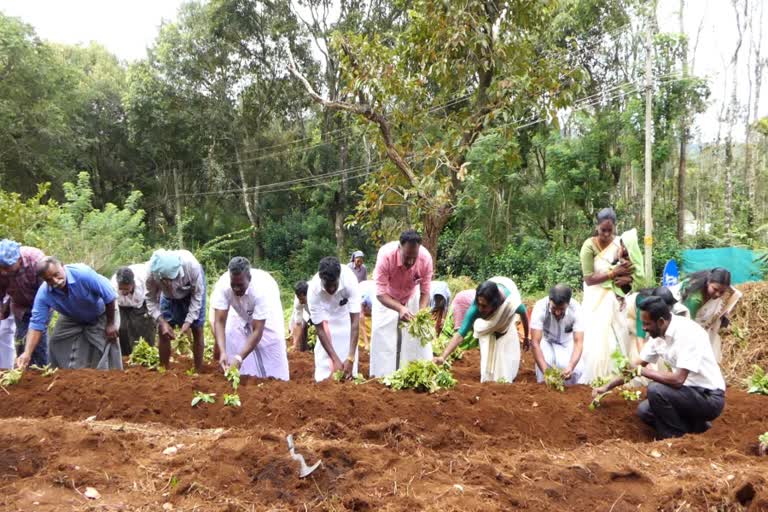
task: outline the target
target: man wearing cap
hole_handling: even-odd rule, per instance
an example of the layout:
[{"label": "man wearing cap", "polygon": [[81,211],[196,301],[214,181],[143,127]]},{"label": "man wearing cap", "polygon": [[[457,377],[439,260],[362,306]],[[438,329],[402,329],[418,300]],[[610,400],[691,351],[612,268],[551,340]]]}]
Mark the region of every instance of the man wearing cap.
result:
[{"label": "man wearing cap", "polygon": [[364,260],[364,253],[358,250],[353,253],[350,261],[347,266],[352,270],[356,277],[359,283],[367,280],[367,269],[363,262]]},{"label": "man wearing cap", "polygon": [[357,343],[359,335],[360,301],[359,284],[355,275],[349,267],[342,267],[336,257],[324,257],[319,263],[318,271],[309,282],[307,301],[313,323],[316,327],[318,340],[314,348],[315,362],[315,381],[327,380],[335,371],[342,371],[346,379],[356,375],[358,362],[357,351]]},{"label": "man wearing cap", "polygon": [[419,310],[428,307],[430,300],[430,289],[433,272],[432,258],[427,249],[422,246],[420,234],[413,230],[407,230],[400,234],[400,240],[385,244],[378,252],[374,274],[377,298],[373,305],[370,362],[370,374],[374,377],[386,376],[414,360],[432,360],[431,344],[422,347],[420,341],[410,335],[406,326],[400,325],[410,321]]},{"label": "man wearing cap", "polygon": [[59,315],[50,340],[50,365],[55,368],[75,369],[90,368],[107,370],[122,369],[122,362],[118,341],[119,320],[116,310],[116,294],[107,278],[100,275],[87,265],[79,264],[62,265],[55,257],[45,257],[36,264],[37,275],[45,281],[38,290],[35,298],[24,351],[17,359],[17,367],[24,369],[29,365],[32,355],[48,326],[50,310],[58,311]]},{"label": "man wearing cap", "polygon": [[572,297],[572,290],[568,285],[558,284],[550,289],[549,295],[536,302],[531,317],[531,344],[535,362],[537,382],[544,382],[544,373],[550,366],[561,370],[567,386],[576,384],[581,376],[580,362],[583,349],[584,323],[580,305]]},{"label": "man wearing cap", "polygon": [[[16,328],[15,338],[16,342],[16,356],[21,355],[25,348],[25,341],[31,318],[32,309],[37,291],[43,282],[36,272],[36,264],[45,257],[43,252],[35,247],[22,246],[13,240],[3,239],[0,243],[0,297],[10,296],[10,301],[5,304],[0,317],[5,319],[12,313]],[[44,331],[31,357],[31,363],[40,366],[48,365],[48,331]]]},{"label": "man wearing cap", "polygon": [[120,323],[119,336],[121,351],[124,356],[130,355],[136,342],[141,338],[151,345],[155,345],[156,324],[153,318],[149,315],[146,304],[146,281],[148,274],[148,263],[146,262],[119,268],[111,279],[111,283],[118,295],[117,301],[120,315]]},{"label": "man wearing cap", "polygon": [[219,363],[225,371],[231,364],[239,369],[241,374],[263,378],[273,378],[289,381],[289,370],[285,340],[284,320],[279,288],[273,277],[266,271],[252,268],[249,260],[243,257],[235,257],[228,263],[228,270],[218,280],[211,295],[211,301],[214,312],[214,334],[220,355]]},{"label": "man wearing cap", "polygon": [[147,292],[146,301],[150,315],[158,324],[160,362],[165,368],[169,367],[171,348],[171,340],[175,338],[174,327],[181,326],[180,335],[184,336],[191,330],[193,337],[193,345],[194,363],[196,370],[200,371],[203,365],[204,347],[204,334],[206,287],[204,271],[201,265],[188,250],[170,250],[159,249],[152,254],[149,263],[150,271],[146,283]]}]

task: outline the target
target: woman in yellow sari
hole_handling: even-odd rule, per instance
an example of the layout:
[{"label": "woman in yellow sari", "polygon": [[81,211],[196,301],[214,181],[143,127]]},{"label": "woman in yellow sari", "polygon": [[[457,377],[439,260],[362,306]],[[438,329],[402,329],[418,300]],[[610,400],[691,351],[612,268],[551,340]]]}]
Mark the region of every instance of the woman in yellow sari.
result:
[{"label": "woman in yellow sari", "polygon": [[632,284],[634,268],[628,257],[626,249],[619,238],[615,236],[616,215],[612,208],[605,208],[598,213],[596,235],[586,240],[583,245],[580,254],[584,284],[584,294],[581,306],[586,318],[585,324],[583,357],[583,372],[579,383],[588,384],[598,377],[606,377],[612,373],[613,364],[610,356],[618,346],[624,352],[632,352],[625,345],[628,339],[627,317],[622,297],[617,296],[616,290],[627,290]]}]

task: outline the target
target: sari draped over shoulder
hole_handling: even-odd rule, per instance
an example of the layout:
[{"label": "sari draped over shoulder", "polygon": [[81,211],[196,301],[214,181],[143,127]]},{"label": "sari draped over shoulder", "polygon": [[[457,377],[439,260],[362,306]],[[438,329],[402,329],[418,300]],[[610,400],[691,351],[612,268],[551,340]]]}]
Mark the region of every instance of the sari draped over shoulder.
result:
[{"label": "sari draped over shoulder", "polygon": [[[637,350],[632,350],[628,329],[626,313],[621,309],[621,304],[612,287],[605,287],[602,283],[589,286],[585,281],[582,308],[585,319],[584,346],[582,358],[583,364],[583,372],[579,380],[579,384],[588,384],[597,377],[606,377],[613,372],[613,363],[610,356],[618,346],[625,354],[630,355]],[[605,273],[611,270],[619,257],[621,247],[618,236],[610,244],[594,256],[593,273]]]},{"label": "sari draped over shoulder", "polygon": [[[721,325],[721,319],[731,312],[742,296],[743,293],[731,286],[719,299],[710,299],[701,306],[696,313],[694,320],[707,331],[717,363],[720,364],[722,357],[722,341],[719,333]],[[678,301],[682,302],[682,289],[685,282],[670,288],[673,294]]]},{"label": "sari draped over shoulder", "polygon": [[481,382],[496,382],[501,381],[510,383],[515,379],[519,369],[520,359],[520,343],[515,323],[517,315],[516,311],[522,302],[521,296],[515,283],[510,279],[503,277],[495,277],[490,280],[503,286],[510,292],[499,308],[487,319],[478,318],[473,325],[475,337],[479,340],[481,356]]}]

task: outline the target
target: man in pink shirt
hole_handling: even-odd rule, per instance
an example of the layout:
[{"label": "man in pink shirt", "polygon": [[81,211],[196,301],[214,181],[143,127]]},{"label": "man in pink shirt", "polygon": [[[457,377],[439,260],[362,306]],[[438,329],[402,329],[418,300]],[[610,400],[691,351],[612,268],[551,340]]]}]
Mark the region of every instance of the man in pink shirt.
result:
[{"label": "man in pink shirt", "polygon": [[430,285],[433,273],[433,264],[431,255],[421,244],[421,237],[415,230],[407,230],[402,233],[399,240],[385,244],[378,252],[374,274],[377,298],[372,307],[372,324],[370,374],[375,377],[385,376],[402,367],[412,360],[431,359],[432,355],[431,344],[422,347],[419,341],[408,334],[407,328],[400,325],[401,322],[407,323],[419,309],[427,308],[430,300]]}]

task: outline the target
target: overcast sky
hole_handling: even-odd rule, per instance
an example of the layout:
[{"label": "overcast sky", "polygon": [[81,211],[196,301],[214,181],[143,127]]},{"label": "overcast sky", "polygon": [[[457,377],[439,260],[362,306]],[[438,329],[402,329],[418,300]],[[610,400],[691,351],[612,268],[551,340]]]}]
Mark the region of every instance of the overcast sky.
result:
[{"label": "overcast sky", "polygon": [[[19,18],[32,25],[43,39],[71,44],[98,42],[122,59],[128,61],[144,58],[147,47],[152,44],[162,21],[174,19],[182,0],[0,0],[0,11]],[[731,0],[686,0],[685,29],[693,44],[700,24],[701,28],[695,62],[695,73],[710,80],[712,96],[707,112],[696,119],[697,128],[703,142],[717,137],[718,115],[723,100],[729,98],[732,71],[727,67],[737,40],[735,17]],[[679,0],[658,0],[658,18],[661,30],[679,31],[678,16]],[[745,36],[738,77],[740,100],[746,101],[748,84],[745,65],[749,31]],[[760,117],[768,115],[768,83],[763,83],[759,113]],[[764,28],[762,49],[763,58],[768,57],[768,28]],[[752,30],[756,33],[759,27],[759,19],[752,18]],[[768,24],[768,11],[763,17],[763,25]],[[768,0],[749,0],[757,5]],[[743,138],[743,129],[739,128],[738,136]]]}]

